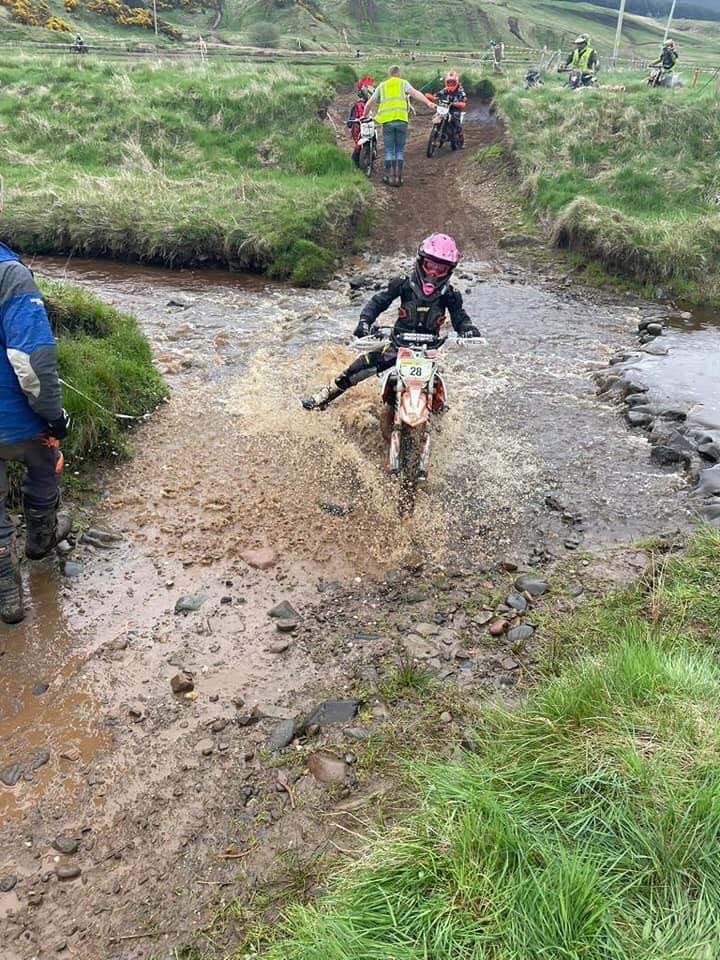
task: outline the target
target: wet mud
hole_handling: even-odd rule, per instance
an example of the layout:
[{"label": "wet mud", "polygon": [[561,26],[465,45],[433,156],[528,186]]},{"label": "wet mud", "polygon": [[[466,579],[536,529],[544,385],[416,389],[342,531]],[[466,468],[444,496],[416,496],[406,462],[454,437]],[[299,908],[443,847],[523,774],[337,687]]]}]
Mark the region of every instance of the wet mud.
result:
[{"label": "wet mud", "polygon": [[[469,628],[484,639],[473,654],[451,647],[438,669],[486,696],[497,690],[501,672],[518,668],[509,651],[486,643],[487,616],[468,626],[462,591],[482,588],[492,571],[576,562],[578,572],[593,552],[606,556],[639,538],[686,528],[692,516],[686,477],[650,461],[645,437],[629,429],[614,407],[598,397],[592,374],[606,367],[618,348],[636,345],[637,313],[622,300],[578,298],[497,251],[489,232],[455,276],[483,342],[445,345],[443,363],[451,403],[435,434],[430,478],[411,516],[399,516],[397,488],[385,472],[376,381],[365,382],[320,414],[307,414],[297,400],[303,392],[335,375],[354,355],[351,332],[364,299],[409,262],[406,255],[358,257],[323,291],[299,291],[244,277],[48,259],[34,262],[37,274],[73,280],[138,317],[172,389],[171,401],[135,433],[137,457],[106,472],[95,500],[76,506],[76,527],[105,527],[122,538],[103,548],[79,539],[71,557],[81,568],[69,578],[52,562],[22,571],[31,605],[26,623],[2,632],[0,644],[0,770],[47,752],[47,761],[0,790],[3,821],[0,848],[0,909],[10,960],[65,955],[101,960],[169,956],[233,894],[248,897],[275,860],[321,842],[327,831],[313,814],[328,798],[301,763],[292,768],[288,792],[265,751],[279,721],[300,715],[326,696],[347,696],[353,676],[377,669],[407,617],[441,622],[452,637]],[[284,599],[299,613],[284,634],[267,611]],[[438,575],[449,582],[452,598],[440,606],[424,585]],[[52,845],[59,833],[77,838],[77,852],[65,855]],[[171,680],[187,672],[192,689],[173,694]],[[392,241],[407,252],[414,223]],[[180,598],[190,598],[190,612],[175,612]]]}]

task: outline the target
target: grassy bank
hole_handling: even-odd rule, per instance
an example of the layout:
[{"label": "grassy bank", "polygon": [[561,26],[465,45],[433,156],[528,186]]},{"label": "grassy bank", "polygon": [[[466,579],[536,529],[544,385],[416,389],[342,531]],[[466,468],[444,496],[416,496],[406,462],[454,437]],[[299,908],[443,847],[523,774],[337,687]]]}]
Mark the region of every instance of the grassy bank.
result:
[{"label": "grassy bank", "polygon": [[[167,388],[152,363],[149,345],[133,318],[110,307],[78,287],[54,281],[44,281],[39,284],[46,300],[54,332],[58,339],[58,357],[60,377],[111,412],[141,417],[153,410],[167,394]],[[76,471],[89,461],[126,456],[129,451],[129,436],[126,427],[109,413],[103,411],[71,389],[63,387],[64,405],[72,417],[72,429],[63,444],[68,470]]]},{"label": "grassy bank", "polygon": [[[593,602],[579,616],[565,621],[556,639],[566,638],[564,674],[543,684],[524,707],[514,712],[488,707],[475,729],[473,753],[461,753],[454,762],[415,767],[418,809],[331,881],[328,895],[312,904],[293,906],[272,945],[259,949],[264,960],[483,960],[538,960],[552,957],[567,960],[710,960],[718,955],[720,924],[720,870],[717,853],[720,836],[720,675],[715,656],[720,570],[720,535],[703,530],[684,553],[657,568],[643,585]],[[593,653],[574,657],[586,641]]]},{"label": "grassy bank", "polygon": [[342,69],[236,65],[102,63],[91,57],[67,63],[17,55],[0,65],[0,168],[5,179],[6,203],[0,223],[0,236],[25,253],[57,253],[120,258],[172,265],[220,265],[235,269],[267,270],[305,284],[328,274],[338,253],[362,233],[366,217],[367,185],[350,164],[347,151],[335,147],[333,129],[318,119],[334,96],[334,82],[353,75]]},{"label": "grassy bank", "polygon": [[717,84],[700,89],[650,90],[636,77],[612,76],[603,82],[627,84],[624,94],[598,90],[574,94],[549,83],[544,89],[524,92],[517,85],[500,93],[500,109],[506,119],[523,178],[525,192],[537,216],[546,223],[557,245],[603,263],[611,272],[653,289],[658,286],[693,300],[720,300],[720,178],[717,165],[720,137]]}]

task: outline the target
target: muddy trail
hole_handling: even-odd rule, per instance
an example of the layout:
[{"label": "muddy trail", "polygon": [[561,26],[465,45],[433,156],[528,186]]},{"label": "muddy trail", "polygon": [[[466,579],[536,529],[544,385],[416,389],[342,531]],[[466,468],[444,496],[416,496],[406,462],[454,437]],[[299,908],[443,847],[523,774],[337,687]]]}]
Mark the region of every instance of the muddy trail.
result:
[{"label": "muddy trail", "polygon": [[[386,722],[389,708],[376,691],[384,673],[407,656],[483,699],[511,689],[533,666],[533,625],[525,615],[496,605],[518,571],[540,574],[560,563],[579,597],[595,577],[635,571],[637,539],[686,528],[694,517],[685,474],[650,460],[646,435],[629,429],[616,406],[597,397],[593,378],[619,350],[637,347],[637,327],[650,308],[637,301],[574,294],[561,274],[539,275],[497,248],[506,200],[494,193],[484,173],[473,175],[478,150],[502,136],[487,114],[469,116],[467,151],[422,162],[419,150],[427,125],[415,124],[405,188],[376,188],[380,212],[373,252],[350,263],[324,290],[301,291],[229,274],[166,271],[79,261],[37,260],[35,272],[76,282],[138,316],[172,389],[172,399],[136,432],[137,457],[102,475],[96,497],[76,506],[75,546],[69,557],[24,570],[31,611],[24,625],[3,631],[0,646],[0,915],[5,953],[12,960],[63,955],[92,960],[169,957],[232,900],[241,927],[244,905],[280,865],[331,844],[334,825],[359,816],[382,788],[356,764],[365,737]],[[321,415],[303,412],[297,399],[306,388],[327,379],[353,356],[350,334],[364,299],[410,262],[407,255],[423,232],[447,227],[447,197],[467,256],[455,277],[485,340],[469,348],[448,344],[443,361],[451,399],[434,444],[432,475],[410,518],[398,515],[396,487],[385,474],[376,383],[366,382]],[[320,700],[353,698],[361,684],[364,704],[344,704],[337,724],[307,718]],[[498,615],[506,626],[526,626],[523,645],[487,632]],[[211,931],[205,943],[210,955],[223,956],[233,938]],[[82,535],[88,527],[118,535],[109,541]]]}]

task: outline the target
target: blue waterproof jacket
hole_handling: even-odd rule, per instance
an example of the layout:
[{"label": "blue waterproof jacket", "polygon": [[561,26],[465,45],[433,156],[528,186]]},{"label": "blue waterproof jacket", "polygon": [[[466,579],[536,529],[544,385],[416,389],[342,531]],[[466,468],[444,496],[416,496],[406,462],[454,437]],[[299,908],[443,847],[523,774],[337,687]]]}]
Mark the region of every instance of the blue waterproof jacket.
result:
[{"label": "blue waterproof jacket", "polygon": [[62,414],[62,397],[57,371],[56,346],[42,297],[29,270],[11,249],[0,242],[0,446],[29,440],[46,430],[48,422],[59,418]]}]

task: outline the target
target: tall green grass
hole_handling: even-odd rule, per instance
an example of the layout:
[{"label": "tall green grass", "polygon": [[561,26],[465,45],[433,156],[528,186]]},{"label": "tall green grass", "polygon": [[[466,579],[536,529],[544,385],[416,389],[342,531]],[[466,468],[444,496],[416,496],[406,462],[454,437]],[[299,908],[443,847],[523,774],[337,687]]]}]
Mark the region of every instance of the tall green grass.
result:
[{"label": "tall green grass", "polygon": [[[233,269],[268,270],[308,283],[325,275],[333,268],[337,251],[353,243],[366,221],[367,187],[345,152],[335,146],[333,130],[319,119],[334,96],[335,72],[330,68],[291,69],[284,66],[154,63],[116,65],[86,57],[74,64],[16,55],[0,65],[0,164],[7,194],[0,235],[27,253],[57,253],[122,258],[175,266],[217,264]],[[297,250],[298,241],[314,245],[312,263],[305,248]]]},{"label": "tall green grass", "polygon": [[626,92],[612,92],[601,89],[574,93],[550,82],[541,90],[504,89],[498,97],[524,177],[524,190],[538,216],[547,223],[555,244],[600,260],[618,274],[646,285],[660,285],[697,299],[720,299],[720,174],[717,163],[720,141],[719,96],[716,84],[697,89],[651,90],[635,78],[614,75],[602,79],[607,83],[624,82]]},{"label": "tall green grass", "polygon": [[[453,762],[416,767],[418,810],[387,835],[374,840],[361,860],[340,872],[325,899],[290,909],[274,945],[261,954],[265,960],[645,960],[712,960],[720,955],[720,672],[715,655],[719,582],[702,571],[716,569],[720,535],[709,530],[698,535],[685,558],[670,563],[654,581],[643,605],[632,591],[625,606],[614,596],[602,649],[571,664],[562,677],[543,685],[517,713],[489,707],[476,733],[476,749]],[[691,613],[690,600],[704,619],[694,623],[706,646],[684,644],[683,611]]]},{"label": "tall green grass", "polygon": [[[167,394],[167,388],[152,362],[150,347],[134,318],[107,305],[80,288],[56,281],[41,281],[40,285],[55,334],[58,338],[58,367],[61,378],[87,396],[88,400],[69,387],[63,388],[63,402],[72,418],[72,428],[62,446],[69,469],[76,470],[89,461],[126,456],[130,450],[128,429],[111,414],[118,413],[141,418],[152,412]],[[107,410],[98,409],[93,400]]]}]

